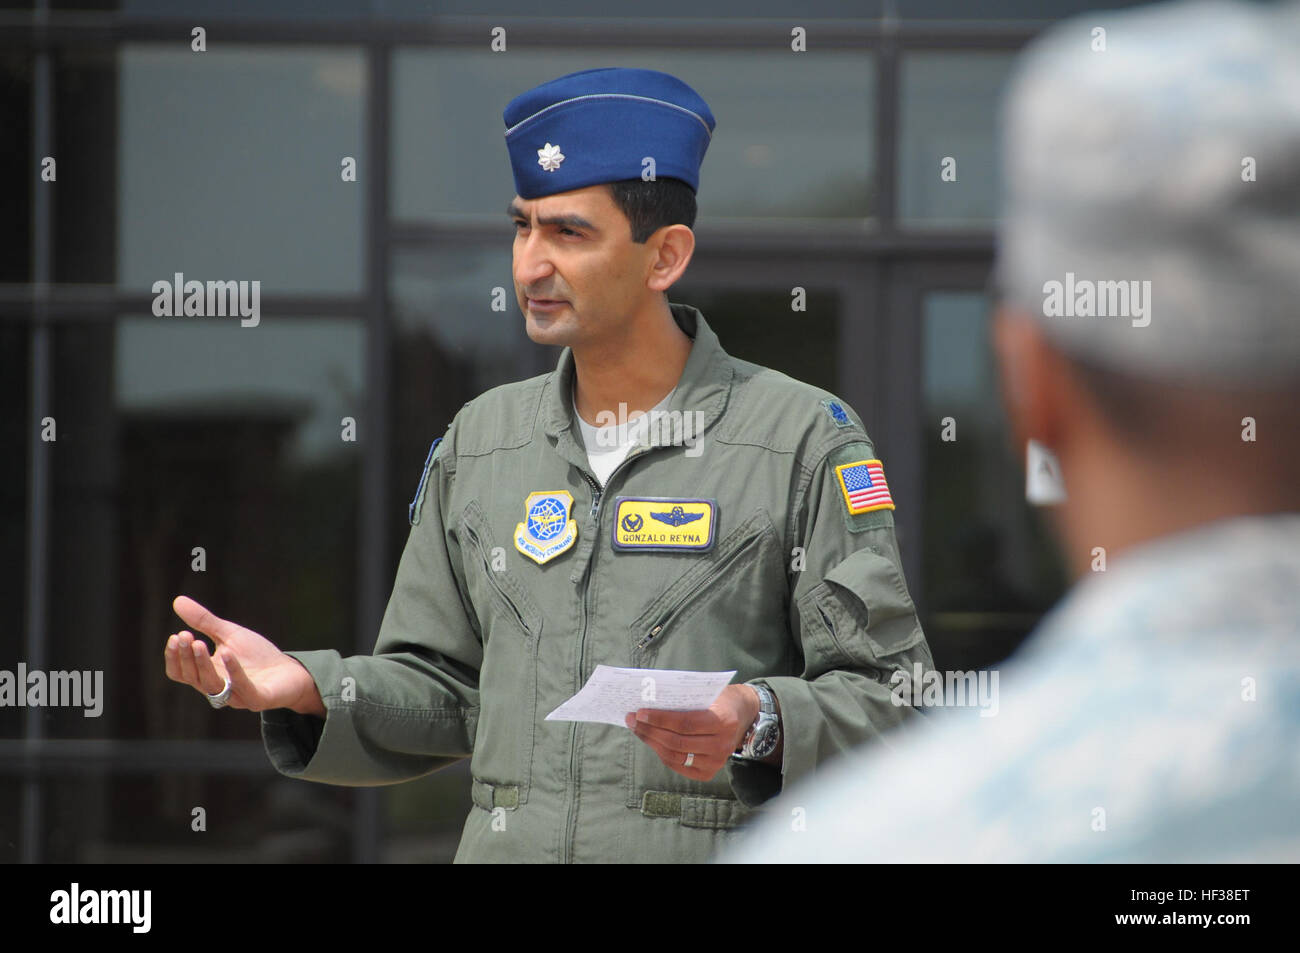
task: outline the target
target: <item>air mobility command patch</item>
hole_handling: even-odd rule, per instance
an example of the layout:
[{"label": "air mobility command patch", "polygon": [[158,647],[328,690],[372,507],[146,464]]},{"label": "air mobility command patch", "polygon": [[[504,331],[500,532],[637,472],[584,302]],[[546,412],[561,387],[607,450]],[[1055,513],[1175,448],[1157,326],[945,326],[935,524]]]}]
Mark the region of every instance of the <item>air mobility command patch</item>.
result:
[{"label": "air mobility command patch", "polygon": [[834,476],[835,490],[840,499],[848,529],[854,532],[885,525],[892,526],[895,505],[884,475],[883,465],[869,444],[860,442],[840,447],[830,454],[827,464]]},{"label": "air mobility command patch", "polygon": [[624,551],[703,551],[712,548],[716,533],[717,503],[711,499],[677,498],[641,498],[619,496],[616,501],[612,530],[612,547]]},{"label": "air mobility command patch", "polygon": [[421,506],[426,489],[431,466],[437,455],[437,450],[444,437],[438,437],[432,443],[426,459],[423,472],[414,498],[408,506],[408,521],[412,527],[419,523]]},{"label": "air mobility command patch", "polygon": [[517,524],[514,535],[516,549],[541,565],[569,549],[576,540],[578,530],[576,522],[569,516],[574,499],[567,490],[552,491],[535,491],[529,494],[525,501],[525,520]]}]

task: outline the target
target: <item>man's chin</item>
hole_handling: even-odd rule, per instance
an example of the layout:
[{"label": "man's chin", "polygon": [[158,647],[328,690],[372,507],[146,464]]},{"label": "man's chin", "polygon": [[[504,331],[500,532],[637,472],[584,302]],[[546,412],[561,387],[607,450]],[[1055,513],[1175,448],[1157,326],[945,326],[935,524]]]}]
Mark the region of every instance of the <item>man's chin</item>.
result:
[{"label": "man's chin", "polygon": [[560,315],[535,313],[525,308],[525,330],[530,339],[535,343],[544,345],[567,346],[572,338],[572,330],[568,321],[562,320]]}]

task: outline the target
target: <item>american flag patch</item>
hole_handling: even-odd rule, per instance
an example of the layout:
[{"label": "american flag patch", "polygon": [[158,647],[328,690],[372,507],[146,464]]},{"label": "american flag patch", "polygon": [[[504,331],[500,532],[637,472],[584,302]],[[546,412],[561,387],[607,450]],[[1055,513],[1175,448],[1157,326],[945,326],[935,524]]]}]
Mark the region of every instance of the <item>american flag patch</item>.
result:
[{"label": "american flag patch", "polygon": [[894,509],[895,505],[886,482],[881,462],[878,458],[841,464],[836,467],[836,474],[850,514],[864,513],[884,509]]}]

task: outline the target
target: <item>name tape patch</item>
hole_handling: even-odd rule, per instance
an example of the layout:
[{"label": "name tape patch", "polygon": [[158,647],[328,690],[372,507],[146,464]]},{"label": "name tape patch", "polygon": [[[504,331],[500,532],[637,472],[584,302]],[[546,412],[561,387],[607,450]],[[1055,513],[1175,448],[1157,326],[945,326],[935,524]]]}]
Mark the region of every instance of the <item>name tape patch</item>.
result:
[{"label": "name tape patch", "polygon": [[681,551],[703,551],[712,548],[716,533],[717,503],[712,499],[645,497],[621,497],[617,497],[612,529],[612,545],[614,549],[628,551],[664,550]]}]

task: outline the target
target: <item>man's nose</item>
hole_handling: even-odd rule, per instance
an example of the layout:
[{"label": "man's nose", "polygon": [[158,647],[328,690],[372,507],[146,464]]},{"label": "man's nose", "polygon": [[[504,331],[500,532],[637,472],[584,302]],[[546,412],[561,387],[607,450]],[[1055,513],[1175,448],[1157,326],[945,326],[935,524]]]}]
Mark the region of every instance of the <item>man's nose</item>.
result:
[{"label": "man's nose", "polygon": [[514,249],[514,272],[516,281],[522,286],[533,286],[550,275],[554,269],[547,253],[545,244],[537,230],[532,230],[526,238],[516,241]]}]

